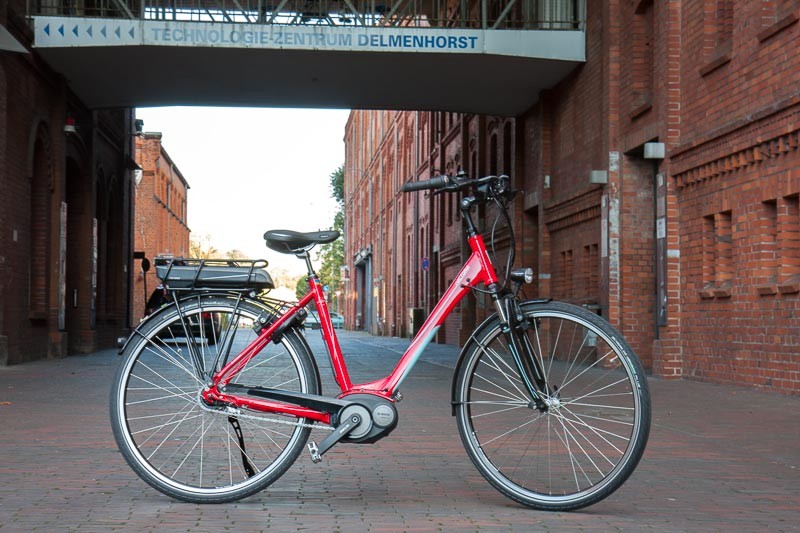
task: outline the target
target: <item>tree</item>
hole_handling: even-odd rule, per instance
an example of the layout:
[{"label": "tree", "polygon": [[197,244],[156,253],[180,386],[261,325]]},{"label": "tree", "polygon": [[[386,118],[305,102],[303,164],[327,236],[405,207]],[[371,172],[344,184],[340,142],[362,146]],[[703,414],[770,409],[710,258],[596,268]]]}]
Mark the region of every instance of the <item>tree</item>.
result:
[{"label": "tree", "polygon": [[331,196],[337,203],[337,210],[334,217],[333,228],[341,233],[342,237],[333,242],[321,246],[318,256],[320,265],[318,274],[323,283],[329,287],[335,298],[335,292],[341,281],[341,269],[344,264],[344,174],[343,167],[339,167],[330,176],[329,180]]},{"label": "tree", "polygon": [[[330,174],[329,180],[331,197],[335,199],[338,207],[333,220],[333,228],[341,233],[342,237],[333,242],[321,246],[317,255],[318,268],[317,272],[323,285],[329,286],[331,293],[328,297],[335,300],[335,293],[341,283],[341,269],[344,264],[344,167],[340,167]],[[296,294],[299,299],[308,292],[307,281],[303,278],[296,284]]]},{"label": "tree", "polygon": [[308,292],[308,283],[306,277],[302,277],[296,281],[295,288],[295,294],[298,300],[302,299]]},{"label": "tree", "polygon": [[225,256],[227,259],[231,259],[235,260],[240,259],[246,259],[248,258],[246,254],[240,250],[236,249],[232,250],[230,250],[225,253]]},{"label": "tree", "polygon": [[218,257],[219,252],[211,243],[211,236],[207,234],[203,235],[199,235],[191,234],[190,239],[190,247],[189,252],[190,258],[201,259],[206,259]]}]

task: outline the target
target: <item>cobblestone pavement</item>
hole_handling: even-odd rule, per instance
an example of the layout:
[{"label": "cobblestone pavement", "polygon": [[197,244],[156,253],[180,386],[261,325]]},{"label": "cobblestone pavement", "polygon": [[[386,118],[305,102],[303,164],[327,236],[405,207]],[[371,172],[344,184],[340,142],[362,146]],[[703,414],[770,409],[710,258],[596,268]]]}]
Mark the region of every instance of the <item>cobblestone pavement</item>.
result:
[{"label": "cobblestone pavement", "polygon": [[[385,440],[366,446],[339,445],[314,466],[305,453],[280,481],[264,491],[239,503],[199,506],[171,500],[139,480],[116,449],[108,419],[108,398],[111,380],[119,360],[114,351],[0,368],[0,531],[261,531],[528,531],[800,531],[800,398],[741,388],[682,381],[650,380],[654,409],[653,426],[648,449],[636,472],[616,494],[587,509],[569,513],[547,513],[524,509],[495,491],[475,470],[462,447],[449,404],[451,376],[458,349],[450,346],[432,345],[404,384],[399,427]],[[389,372],[408,341],[343,332],[341,340],[354,381],[366,381]],[[321,347],[317,332],[308,332],[314,347]],[[330,376],[329,366],[320,364],[323,376]]]}]

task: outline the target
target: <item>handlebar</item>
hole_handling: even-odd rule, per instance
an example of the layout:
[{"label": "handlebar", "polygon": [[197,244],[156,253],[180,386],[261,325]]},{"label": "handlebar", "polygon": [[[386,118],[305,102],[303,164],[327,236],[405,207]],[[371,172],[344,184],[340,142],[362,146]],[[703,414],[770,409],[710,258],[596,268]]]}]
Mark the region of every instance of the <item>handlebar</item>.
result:
[{"label": "handlebar", "polygon": [[412,192],[422,190],[437,190],[446,188],[448,184],[450,184],[452,180],[449,176],[439,176],[428,180],[422,180],[415,182],[410,182],[404,183],[401,187],[401,192]]},{"label": "handlebar", "polygon": [[[500,210],[498,215],[504,218],[510,233],[510,244],[508,256],[506,263],[506,283],[510,277],[511,267],[514,260],[515,250],[513,226],[508,210],[510,203],[519,191],[512,188],[509,177],[505,175],[495,176],[488,176],[476,179],[471,179],[461,172],[455,176],[442,175],[430,179],[404,183],[400,188],[400,192],[410,192],[424,190],[432,190],[432,195],[448,192],[468,191],[469,195],[460,199],[459,206],[464,218],[468,235],[473,236],[478,233],[471,214],[472,208],[478,204],[484,204],[490,201],[494,202]],[[495,225],[492,230],[492,250],[494,250]]]},{"label": "handlebar", "polygon": [[455,176],[442,175],[430,179],[404,183],[400,188],[400,192],[411,192],[423,190],[432,190],[434,194],[445,192],[453,192],[471,190],[478,196],[478,201],[484,201],[489,198],[498,198],[503,197],[512,198],[517,191],[511,189],[509,177],[504,175],[496,176],[488,176],[476,179],[470,179],[462,173]]}]

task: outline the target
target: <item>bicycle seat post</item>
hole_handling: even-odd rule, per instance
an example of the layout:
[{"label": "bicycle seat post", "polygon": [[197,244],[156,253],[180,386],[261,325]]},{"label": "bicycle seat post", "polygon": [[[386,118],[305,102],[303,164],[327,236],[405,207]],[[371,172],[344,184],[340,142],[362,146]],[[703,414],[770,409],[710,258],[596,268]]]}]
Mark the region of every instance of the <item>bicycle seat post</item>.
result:
[{"label": "bicycle seat post", "polygon": [[309,277],[315,277],[316,275],[314,271],[312,263],[310,257],[310,255],[307,250],[303,252],[296,255],[297,257],[305,260],[306,265]]}]

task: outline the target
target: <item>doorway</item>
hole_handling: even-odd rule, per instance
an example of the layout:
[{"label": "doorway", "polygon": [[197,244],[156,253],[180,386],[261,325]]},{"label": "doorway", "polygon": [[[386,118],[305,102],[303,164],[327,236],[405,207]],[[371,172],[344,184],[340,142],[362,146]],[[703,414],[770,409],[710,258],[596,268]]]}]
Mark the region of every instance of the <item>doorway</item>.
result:
[{"label": "doorway", "polygon": [[91,324],[93,311],[92,276],[92,266],[89,260],[92,256],[94,236],[91,200],[92,196],[90,182],[78,163],[73,158],[67,158],[66,167],[66,189],[65,193],[66,213],[66,261],[64,305],[65,327],[68,338],[67,348],[69,354],[92,352],[94,348]]}]

